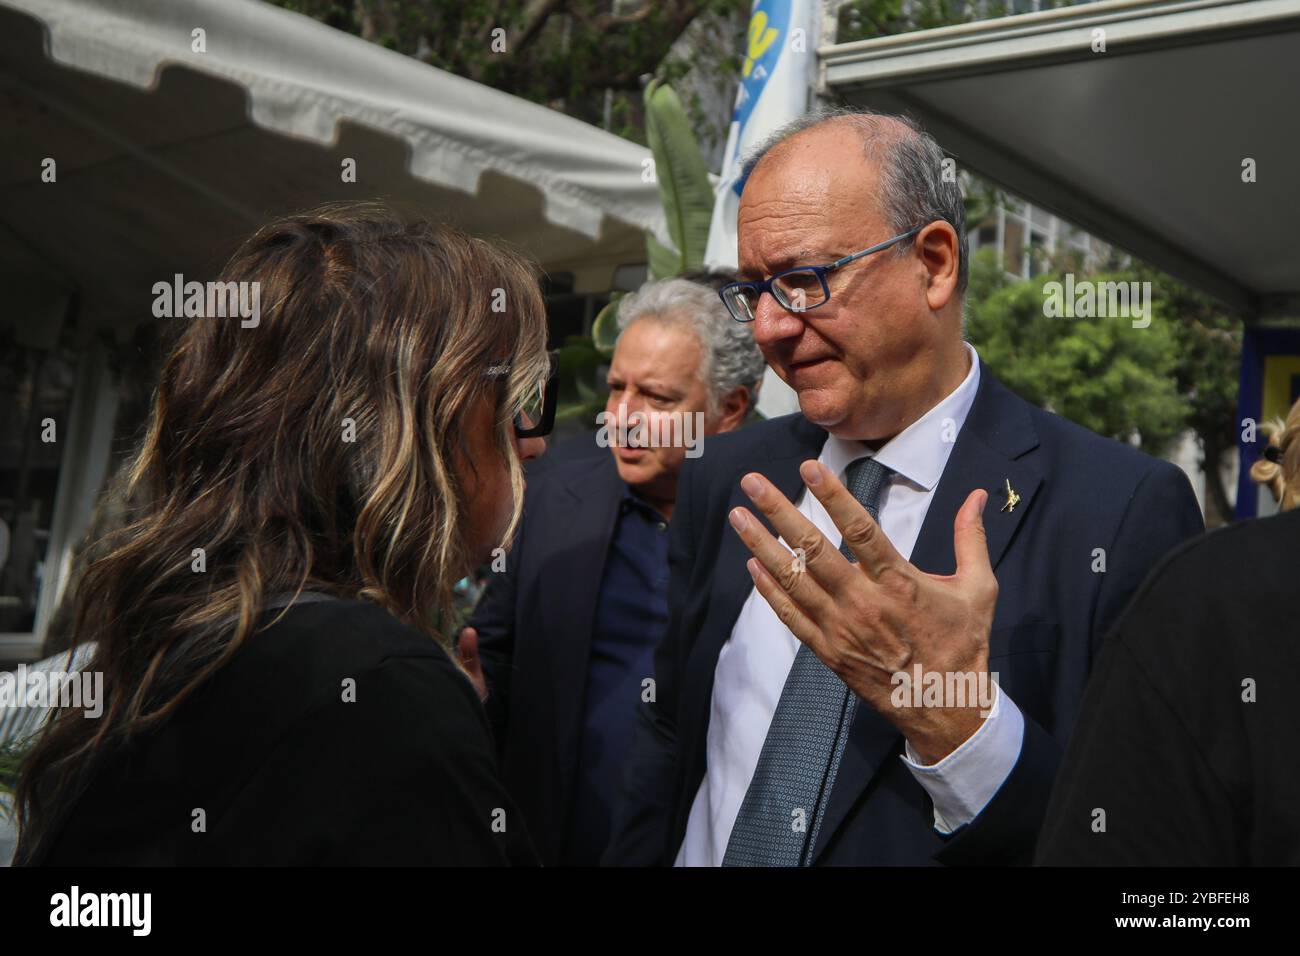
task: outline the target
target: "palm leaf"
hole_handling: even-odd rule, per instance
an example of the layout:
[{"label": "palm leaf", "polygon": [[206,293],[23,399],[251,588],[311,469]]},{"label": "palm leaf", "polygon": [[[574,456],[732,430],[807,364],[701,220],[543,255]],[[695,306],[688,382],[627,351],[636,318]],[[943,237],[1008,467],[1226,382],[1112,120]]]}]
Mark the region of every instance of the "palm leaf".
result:
[{"label": "palm leaf", "polygon": [[[6,741],[0,745],[0,794],[12,795],[16,790],[20,766],[33,740],[29,738],[21,741]],[[0,800],[0,812],[4,811],[9,801],[5,800]]]},{"label": "palm leaf", "polygon": [[686,271],[690,271],[682,255],[675,250],[660,243],[648,230],[645,235],[646,247],[650,278],[658,279],[670,278],[681,274]]},{"label": "palm leaf", "polygon": [[[625,293],[619,292],[612,294],[610,302],[602,308],[593,321],[592,332],[592,339],[598,354],[607,359],[612,357],[619,333],[617,322],[618,303]],[[647,242],[652,240],[647,232]]]},{"label": "palm leaf", "polygon": [[647,251],[650,261],[652,278],[664,278],[702,268],[714,204],[714,194],[706,166],[688,116],[672,86],[652,80],[646,87],[644,98],[647,141],[654,157],[656,178],[665,212],[669,236],[675,248],[675,268],[670,269],[664,246],[647,235]]}]

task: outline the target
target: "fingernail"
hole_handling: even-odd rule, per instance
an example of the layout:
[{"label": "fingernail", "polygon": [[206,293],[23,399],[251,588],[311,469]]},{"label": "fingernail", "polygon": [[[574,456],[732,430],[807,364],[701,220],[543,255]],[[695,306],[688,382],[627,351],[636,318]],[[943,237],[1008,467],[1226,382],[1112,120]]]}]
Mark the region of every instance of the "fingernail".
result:
[{"label": "fingernail", "polygon": [[744,531],[747,526],[748,522],[744,512],[740,509],[733,509],[729,514],[729,520],[734,529],[738,532]]},{"label": "fingernail", "polygon": [[820,484],[822,480],[821,467],[819,463],[815,462],[807,462],[801,468],[801,473],[806,484],[810,486],[814,486]]},{"label": "fingernail", "polygon": [[746,568],[753,580],[757,582],[759,576],[758,567],[758,562],[756,558],[751,558],[746,563]]},{"label": "fingernail", "polygon": [[762,491],[762,484],[757,477],[751,474],[744,477],[741,482],[742,489],[752,499],[756,498]]}]

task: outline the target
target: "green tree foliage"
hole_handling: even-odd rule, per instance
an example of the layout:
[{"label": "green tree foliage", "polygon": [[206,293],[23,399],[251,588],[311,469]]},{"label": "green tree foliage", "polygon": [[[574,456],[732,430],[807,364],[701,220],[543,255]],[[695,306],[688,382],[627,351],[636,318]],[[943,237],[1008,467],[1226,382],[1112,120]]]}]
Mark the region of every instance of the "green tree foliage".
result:
[{"label": "green tree foliage", "polygon": [[1132,270],[1132,278],[1152,282],[1154,300],[1163,304],[1176,344],[1178,362],[1175,371],[1177,387],[1186,405],[1186,426],[1194,432],[1200,446],[1200,465],[1207,478],[1207,520],[1212,524],[1229,521],[1233,513],[1220,473],[1229,455],[1235,453],[1238,435],[1237,408],[1239,390],[1243,319],[1205,295],[1195,291],[1158,270],[1140,262]]},{"label": "green tree foliage", "polygon": [[[276,4],[456,74],[556,109],[644,144],[640,92],[646,77],[678,78],[695,62],[730,76],[738,72],[742,31],[750,0],[632,0],[623,4],[602,0],[268,0]],[[669,51],[690,25],[702,16],[731,29],[697,30],[688,60]]]},{"label": "green tree foliage", "polygon": [[1075,279],[1151,283],[1152,315],[1148,328],[1133,328],[1131,320],[1119,318],[1052,318],[1044,315],[1044,283],[1063,280],[1061,267],[1027,281],[1010,282],[989,249],[973,260],[968,298],[967,335],[998,378],[1023,397],[1098,432],[1124,441],[1136,436],[1144,449],[1153,454],[1167,453],[1172,440],[1188,428],[1197,436],[1207,483],[1207,519],[1213,525],[1229,519],[1232,511],[1219,471],[1236,445],[1235,423],[1241,343],[1241,320],[1213,301],[1144,263]]},{"label": "green tree foliage", "polygon": [[[1152,322],[1148,328],[1133,328],[1130,320],[1117,318],[1057,318],[1044,315],[1044,283],[1062,277],[1048,274],[1023,282],[1007,282],[992,256],[982,255],[973,263],[966,334],[999,379],[1022,397],[1103,435],[1126,441],[1136,437],[1147,452],[1161,455],[1182,430],[1188,411],[1176,381],[1179,357],[1166,302],[1154,301]],[[1089,276],[1096,281],[1129,279],[1123,275]]]}]

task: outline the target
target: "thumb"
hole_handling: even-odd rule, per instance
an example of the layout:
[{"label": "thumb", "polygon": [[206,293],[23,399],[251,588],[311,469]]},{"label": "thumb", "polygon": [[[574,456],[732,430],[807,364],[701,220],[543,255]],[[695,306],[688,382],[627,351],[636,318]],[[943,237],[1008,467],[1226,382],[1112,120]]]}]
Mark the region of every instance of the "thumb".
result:
[{"label": "thumb", "polygon": [[477,631],[471,627],[465,627],[460,633],[458,643],[458,653],[461,664],[472,683],[480,699],[486,701],[488,694],[486,679],[479,658],[477,645],[478,639]]},{"label": "thumb", "polygon": [[458,652],[461,662],[465,667],[473,672],[480,670],[477,643],[478,637],[476,629],[472,627],[466,627],[460,632],[458,644]]},{"label": "thumb", "polygon": [[971,574],[993,576],[988,551],[986,534],[982,519],[983,512],[988,500],[988,492],[982,489],[976,489],[970,494],[957,514],[954,523],[954,551],[957,563],[957,575],[966,576]]}]

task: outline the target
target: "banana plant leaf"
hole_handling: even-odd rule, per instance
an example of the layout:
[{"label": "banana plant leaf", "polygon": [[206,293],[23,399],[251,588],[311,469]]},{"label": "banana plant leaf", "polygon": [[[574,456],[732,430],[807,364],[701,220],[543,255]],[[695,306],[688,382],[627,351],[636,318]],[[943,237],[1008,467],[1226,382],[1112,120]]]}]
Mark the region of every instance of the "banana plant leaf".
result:
[{"label": "banana plant leaf", "polygon": [[[30,741],[18,742],[8,741],[0,745],[0,795],[12,795],[16,790],[18,778],[18,770],[27,750],[30,745]],[[7,801],[0,801],[0,813],[4,808]]]},{"label": "banana plant leaf", "polygon": [[703,157],[686,111],[672,86],[651,80],[644,92],[646,134],[655,162],[655,174],[666,216],[668,232],[674,248],[670,250],[647,234],[647,252],[652,278],[665,278],[702,268],[714,204],[714,193]]},{"label": "banana plant leaf", "polygon": [[[592,339],[594,347],[600,356],[606,359],[612,358],[619,331],[617,325],[617,316],[618,304],[625,293],[617,292],[612,295],[609,303],[601,309],[593,321],[592,334]],[[651,241],[648,235],[647,240]]]}]

